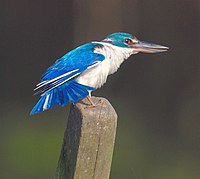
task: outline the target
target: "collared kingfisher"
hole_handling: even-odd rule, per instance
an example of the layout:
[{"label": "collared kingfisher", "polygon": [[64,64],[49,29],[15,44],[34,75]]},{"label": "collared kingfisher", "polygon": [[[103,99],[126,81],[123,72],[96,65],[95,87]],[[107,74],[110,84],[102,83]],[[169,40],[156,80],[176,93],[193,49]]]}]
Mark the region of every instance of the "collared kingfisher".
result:
[{"label": "collared kingfisher", "polygon": [[46,110],[52,108],[56,104],[60,106],[65,106],[68,102],[75,103],[80,99],[87,98],[92,107],[96,107],[95,106],[91,99],[91,92],[99,88],[106,82],[108,75],[115,73],[122,63],[125,60],[133,54],[136,54],[140,52],[147,53],[155,53],[167,51],[168,47],[163,46],[145,42],[139,40],[134,36],[130,34],[122,32],[118,32],[107,36],[104,40],[100,41],[94,41],[80,46],[67,53],[59,59],[50,67],[46,71],[41,78],[41,82],[37,84],[35,90],[37,90],[36,94],[40,94],[41,96],[39,100],[32,110],[30,114],[32,115]]}]

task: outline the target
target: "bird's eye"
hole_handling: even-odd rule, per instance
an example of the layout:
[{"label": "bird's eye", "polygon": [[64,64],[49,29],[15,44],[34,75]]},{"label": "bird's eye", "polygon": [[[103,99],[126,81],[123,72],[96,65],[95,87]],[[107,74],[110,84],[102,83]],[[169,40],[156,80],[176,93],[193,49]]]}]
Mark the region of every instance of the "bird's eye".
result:
[{"label": "bird's eye", "polygon": [[131,45],[133,43],[131,39],[125,39],[124,42],[129,45]]}]

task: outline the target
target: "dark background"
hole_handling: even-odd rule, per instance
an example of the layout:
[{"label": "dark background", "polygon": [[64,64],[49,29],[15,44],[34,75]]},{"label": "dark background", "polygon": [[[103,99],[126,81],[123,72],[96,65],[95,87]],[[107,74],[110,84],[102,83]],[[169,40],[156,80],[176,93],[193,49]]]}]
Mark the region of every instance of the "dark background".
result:
[{"label": "dark background", "polygon": [[49,1],[43,0],[7,0],[1,2],[0,9],[0,53],[1,57],[0,74],[1,81],[0,96],[0,133],[1,137],[0,156],[0,178],[7,179],[44,179],[53,178],[56,168],[62,142],[63,134],[69,109],[65,107],[56,107],[44,113],[30,117],[29,113],[39,97],[32,96],[34,87],[42,74],[54,61],[68,51],[84,43],[94,40],[100,40],[111,33],[121,31],[132,33],[139,39],[169,46],[170,50],[166,53],[154,54],[139,54],[133,56],[123,64],[116,74],[112,75],[101,89],[97,90],[93,95],[106,97],[114,106],[119,116],[117,136],[110,179],[195,179],[200,178],[200,90],[199,21],[199,0],[156,0],[152,1],[136,0],[76,0],[72,1],[68,0]]}]

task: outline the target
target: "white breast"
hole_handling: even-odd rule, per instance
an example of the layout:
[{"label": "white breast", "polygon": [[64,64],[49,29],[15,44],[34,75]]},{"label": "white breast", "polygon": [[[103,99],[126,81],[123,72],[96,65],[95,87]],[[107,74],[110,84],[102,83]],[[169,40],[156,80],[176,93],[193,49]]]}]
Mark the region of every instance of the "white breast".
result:
[{"label": "white breast", "polygon": [[94,53],[98,53],[104,55],[106,59],[99,63],[95,66],[85,71],[79,76],[78,76],[76,80],[81,84],[82,84],[96,88],[96,89],[99,88],[106,82],[108,75],[112,74],[117,71],[123,61],[128,58],[132,53],[133,55],[133,50],[128,48],[122,48],[112,45],[108,43],[102,42],[92,42],[95,43],[101,44],[104,46],[102,47],[97,47],[94,51]]}]

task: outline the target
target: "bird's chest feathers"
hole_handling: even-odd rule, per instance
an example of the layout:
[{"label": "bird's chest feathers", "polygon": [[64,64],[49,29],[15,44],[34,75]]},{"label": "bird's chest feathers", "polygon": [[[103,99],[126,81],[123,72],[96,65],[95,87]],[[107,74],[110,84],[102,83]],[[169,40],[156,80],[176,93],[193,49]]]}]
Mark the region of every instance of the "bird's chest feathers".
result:
[{"label": "bird's chest feathers", "polygon": [[94,53],[97,53],[101,54],[105,56],[105,59],[101,62],[100,62],[94,67],[87,70],[80,75],[77,79],[78,82],[95,88],[99,88],[100,87],[106,82],[108,75],[112,74],[117,71],[117,70],[125,59],[126,59],[132,54],[132,50],[128,49],[123,49],[119,47],[114,46],[106,43],[101,42],[102,45],[103,43],[103,47],[99,47],[95,48]]}]

